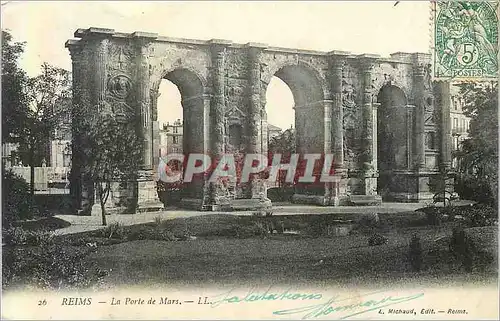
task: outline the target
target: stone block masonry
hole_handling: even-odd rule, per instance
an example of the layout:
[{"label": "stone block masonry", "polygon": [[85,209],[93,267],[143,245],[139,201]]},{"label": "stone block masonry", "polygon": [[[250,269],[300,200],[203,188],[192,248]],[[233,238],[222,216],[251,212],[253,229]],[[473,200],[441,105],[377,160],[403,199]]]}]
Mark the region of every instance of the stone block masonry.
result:
[{"label": "stone block masonry", "polygon": [[[332,154],[337,180],[312,188],[302,185],[296,189],[294,201],[334,206],[351,204],[353,200],[361,199],[368,204],[379,203],[381,199],[403,199],[409,201],[420,201],[432,192],[423,188],[421,183],[439,174],[439,166],[450,161],[448,126],[443,120],[450,109],[435,102],[448,101],[435,96],[447,94],[446,90],[434,91],[430,73],[430,55],[418,53],[396,53],[387,58],[371,55],[356,55],[340,51],[324,52],[274,47],[259,43],[237,44],[226,40],[214,39],[210,41],[170,38],[142,32],[122,33],[111,29],[90,28],[76,30],[74,39],[67,42],[73,63],[75,124],[84,121],[91,123],[103,111],[110,112],[122,122],[137,122],[142,141],[141,178],[135,183],[140,191],[128,195],[136,199],[140,211],[159,203],[155,190],[154,168],[158,161],[155,146],[158,140],[156,129],[158,88],[162,79],[168,79],[180,89],[184,116],[184,154],[201,153],[218,160],[224,154],[244,155],[248,153],[267,154],[267,118],[265,109],[265,97],[267,86],[274,75],[290,86],[295,102],[296,151],[300,154],[311,153]],[[246,199],[245,205],[255,203],[255,209],[268,202],[266,186],[259,180],[229,186],[222,181],[210,182],[206,177],[186,185],[184,203],[202,210],[216,210],[238,199]],[[85,172],[85,134],[79,126],[73,126],[74,155],[80,155],[73,166],[72,193],[79,207],[90,207],[94,202],[92,185]],[[440,133],[438,150],[430,150],[424,145],[427,132]],[[382,115],[393,115],[405,121],[397,127],[391,125],[392,118]],[[126,192],[116,193],[123,199]]]}]

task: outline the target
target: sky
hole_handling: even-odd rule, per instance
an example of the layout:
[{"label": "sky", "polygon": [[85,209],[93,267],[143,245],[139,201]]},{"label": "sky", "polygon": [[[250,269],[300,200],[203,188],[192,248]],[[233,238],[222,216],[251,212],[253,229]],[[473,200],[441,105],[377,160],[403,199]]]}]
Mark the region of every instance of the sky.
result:
[{"label": "sky", "polygon": [[[274,46],[325,51],[337,50],[350,51],[357,54],[368,53],[386,56],[394,52],[428,52],[430,41],[430,6],[428,1],[401,1],[395,6],[395,1],[337,1],[333,2],[319,1],[279,1],[275,2],[261,1],[221,1],[121,2],[107,2],[29,1],[18,2],[12,1],[2,6],[2,29],[9,29],[16,41],[27,41],[25,52],[21,60],[21,67],[31,75],[39,73],[39,66],[44,62],[71,70],[70,54],[64,47],[65,41],[73,37],[74,31],[79,28],[97,27],[110,28],[120,32],[147,31],[164,36],[205,40],[214,38],[231,40],[236,43],[259,42]],[[294,119],[292,94],[287,86],[279,79],[273,78],[266,92],[268,122],[282,128],[289,128]],[[158,102],[160,123],[182,118],[179,92],[175,85],[164,81],[160,89],[161,95]]]}]

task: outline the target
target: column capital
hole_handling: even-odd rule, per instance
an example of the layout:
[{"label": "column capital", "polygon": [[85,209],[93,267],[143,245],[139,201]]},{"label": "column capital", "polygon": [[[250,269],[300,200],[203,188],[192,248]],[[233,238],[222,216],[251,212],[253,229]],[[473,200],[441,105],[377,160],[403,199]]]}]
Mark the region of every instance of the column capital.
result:
[{"label": "column capital", "polygon": [[137,31],[132,33],[132,38],[137,39],[135,40],[152,41],[158,38],[158,34],[157,33],[153,33]]},{"label": "column capital", "polygon": [[74,34],[74,37],[79,38],[105,38],[113,36],[115,34],[115,30],[114,29],[102,28],[91,27],[87,29],[83,29],[81,28],[76,30]]},{"label": "column capital", "polygon": [[362,73],[372,73],[374,68],[376,64],[376,61],[371,59],[364,59],[359,61],[359,65]]},{"label": "column capital", "polygon": [[216,55],[220,53],[225,51],[228,46],[232,44],[232,42],[228,40],[218,39],[212,39],[208,41],[208,43],[210,46],[210,50],[212,53],[212,54]]},{"label": "column capital", "polygon": [[81,54],[83,50],[83,46],[81,44],[79,40],[76,40],[72,39],[67,41],[66,40],[65,46],[69,51],[73,62],[78,62],[81,58]]},{"label": "column capital", "polygon": [[413,67],[413,73],[414,77],[424,77],[425,73],[425,64],[421,63],[417,64],[416,63]]},{"label": "column capital", "polygon": [[247,50],[250,60],[254,62],[258,62],[260,59],[264,48],[266,48],[266,46],[262,44],[261,44],[250,43],[246,45]]},{"label": "column capital", "polygon": [[332,51],[327,54],[328,55],[328,59],[329,65],[333,68],[338,69],[342,69],[345,65],[347,58],[347,57],[350,53],[349,52],[341,51]]}]

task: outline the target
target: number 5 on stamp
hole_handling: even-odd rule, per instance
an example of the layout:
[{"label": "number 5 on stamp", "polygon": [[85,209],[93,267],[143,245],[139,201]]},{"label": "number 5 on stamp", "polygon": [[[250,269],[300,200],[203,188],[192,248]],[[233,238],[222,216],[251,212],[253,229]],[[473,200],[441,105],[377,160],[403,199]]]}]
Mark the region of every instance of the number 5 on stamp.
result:
[{"label": "number 5 on stamp", "polygon": [[434,77],[438,79],[485,79],[498,77],[498,16],[492,4],[488,2],[458,2],[452,1],[448,2],[434,1],[433,6],[433,47]]}]

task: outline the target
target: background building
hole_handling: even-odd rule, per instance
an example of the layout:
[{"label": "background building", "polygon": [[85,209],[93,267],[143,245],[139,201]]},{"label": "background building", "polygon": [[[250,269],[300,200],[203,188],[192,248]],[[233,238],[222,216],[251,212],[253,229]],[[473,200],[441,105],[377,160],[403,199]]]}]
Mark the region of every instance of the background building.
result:
[{"label": "background building", "polygon": [[[159,133],[160,138],[159,151],[160,156],[165,156],[166,154],[177,153],[183,153],[183,122],[179,119],[178,119],[172,123],[166,122],[160,130]],[[268,123],[268,140],[279,135],[282,133],[282,129],[278,127]]]},{"label": "background building", "polygon": [[271,124],[268,124],[268,140],[281,134],[282,133],[282,129],[281,128]]},{"label": "background building", "polygon": [[168,154],[175,153],[183,153],[183,122],[179,119],[178,119],[171,124],[169,122],[165,123],[159,133],[160,139],[160,144],[159,149],[160,156],[164,156]]},{"label": "background building", "polygon": [[[451,119],[452,148],[452,155],[461,148],[461,143],[468,138],[468,134],[470,123],[471,118],[466,116],[464,113],[465,100],[460,93],[460,88],[457,84],[453,84],[450,89],[451,95],[450,97],[451,101],[450,115]],[[454,155],[452,162],[452,167],[457,169],[458,163],[457,159]]]}]

